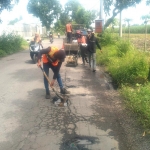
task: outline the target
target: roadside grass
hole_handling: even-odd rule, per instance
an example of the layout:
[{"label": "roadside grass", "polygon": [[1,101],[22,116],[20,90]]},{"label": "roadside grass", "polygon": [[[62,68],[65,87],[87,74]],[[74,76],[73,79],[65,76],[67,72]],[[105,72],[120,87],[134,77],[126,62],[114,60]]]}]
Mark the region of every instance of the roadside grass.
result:
[{"label": "roadside grass", "polygon": [[150,83],[148,83],[143,85],[137,84],[137,86],[132,87],[126,86],[122,86],[121,90],[120,91],[123,96],[124,96],[126,105],[134,112],[138,115],[138,119],[144,127],[146,129],[150,129]]},{"label": "roadside grass", "polygon": [[[133,34],[123,33],[122,35],[122,39],[127,40],[131,40],[129,41],[133,44],[136,49],[144,51],[142,50],[144,50],[145,40],[145,34],[144,33],[142,34]],[[150,51],[150,34],[147,34],[146,37],[146,51]]]},{"label": "roadside grass", "polygon": [[[110,75],[112,77],[113,83],[117,85],[118,89],[123,97],[125,101],[126,106],[132,110],[134,112],[138,114],[138,119],[145,129],[150,129],[150,79],[150,55],[148,52],[144,52],[136,48],[133,43],[128,40],[122,39],[118,39],[118,36],[114,35],[113,36],[113,39],[110,40],[112,44],[109,44],[101,43],[106,40],[102,40],[100,45],[104,45],[102,48],[103,52],[101,54],[98,50],[97,53],[97,64],[102,65],[103,65],[105,69]],[[103,35],[109,39],[107,36],[108,36],[112,37],[108,32],[108,35]]]},{"label": "roadside grass", "polygon": [[26,41],[21,37],[13,33],[7,34],[3,33],[0,37],[0,57],[1,57],[12,54],[21,50],[24,50],[28,48],[28,45],[27,41]]}]

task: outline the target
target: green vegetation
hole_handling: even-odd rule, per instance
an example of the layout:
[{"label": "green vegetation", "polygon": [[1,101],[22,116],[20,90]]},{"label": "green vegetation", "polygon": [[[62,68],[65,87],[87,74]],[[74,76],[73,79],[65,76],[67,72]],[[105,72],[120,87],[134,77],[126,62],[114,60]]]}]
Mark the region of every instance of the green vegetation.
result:
[{"label": "green vegetation", "polygon": [[[141,33],[139,34],[145,34],[145,25],[133,25],[131,26],[130,27],[130,33],[137,34]],[[122,29],[123,33],[128,33],[129,31],[128,32],[128,27],[123,27]],[[113,32],[115,33],[119,33],[119,28],[114,28]],[[147,25],[147,33],[150,33],[150,25]],[[110,31],[111,30],[113,29],[108,28],[110,29],[106,29]]]},{"label": "green vegetation", "polygon": [[103,48],[103,54],[98,51],[97,52],[97,63],[101,65],[104,65],[106,70],[112,77],[113,83],[116,84],[119,90],[124,98],[128,108],[129,108],[138,114],[139,119],[142,124],[145,128],[150,128],[150,84],[149,80],[150,74],[150,68],[149,53],[146,53],[138,50],[128,41],[130,40],[119,39],[119,37],[114,34],[107,32],[106,32],[100,36],[99,35],[99,39]]},{"label": "green vegetation", "polygon": [[24,39],[19,36],[14,34],[15,33],[5,34],[4,32],[4,34],[0,36],[0,57],[1,57],[17,52],[21,50],[27,49],[28,45],[28,44]]}]

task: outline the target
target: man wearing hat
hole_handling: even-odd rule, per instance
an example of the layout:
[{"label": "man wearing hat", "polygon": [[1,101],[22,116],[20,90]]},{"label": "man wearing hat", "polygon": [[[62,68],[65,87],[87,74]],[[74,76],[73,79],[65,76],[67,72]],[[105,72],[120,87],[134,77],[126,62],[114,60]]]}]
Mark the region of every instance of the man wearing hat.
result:
[{"label": "man wearing hat", "polygon": [[97,46],[100,50],[101,52],[101,47],[97,39],[91,29],[89,29],[87,30],[88,34],[87,39],[88,49],[88,53],[89,65],[93,72],[97,71],[96,70],[96,44]]},{"label": "man wearing hat", "polygon": [[[64,62],[66,55],[65,56],[65,51],[62,49],[59,50],[57,47],[51,46],[53,47],[49,47],[45,49],[40,50],[38,57],[38,64],[36,65],[41,66],[41,59],[40,59],[42,55],[43,68],[47,76],[49,76],[49,68],[51,68],[54,74],[53,77],[53,81],[52,79],[51,84],[50,86],[54,86],[54,85],[56,78],[59,85],[61,94],[62,93],[63,94],[69,94],[69,93],[64,87],[63,89],[63,85],[61,77],[59,72],[62,64],[62,62]],[[47,80],[44,75],[44,84],[46,92],[46,99],[49,99],[50,97],[49,85]]]}]

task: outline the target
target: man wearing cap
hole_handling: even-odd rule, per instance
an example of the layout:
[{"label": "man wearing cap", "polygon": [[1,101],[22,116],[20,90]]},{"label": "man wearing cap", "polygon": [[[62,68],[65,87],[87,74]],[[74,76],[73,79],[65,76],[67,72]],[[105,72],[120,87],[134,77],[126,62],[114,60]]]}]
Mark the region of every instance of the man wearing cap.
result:
[{"label": "man wearing cap", "polygon": [[97,46],[100,50],[101,52],[101,47],[97,39],[91,29],[89,29],[87,30],[88,34],[87,39],[88,49],[88,53],[89,65],[90,67],[93,71],[94,73],[96,70],[96,44]]},{"label": "man wearing cap", "polygon": [[72,39],[72,30],[73,32],[72,28],[71,21],[70,19],[69,21],[66,25],[66,29],[67,39],[67,43],[71,43],[72,42],[71,37]]},{"label": "man wearing cap", "polygon": [[[63,85],[61,77],[59,72],[63,61],[65,60],[65,51],[62,49],[59,50],[57,47],[51,46],[53,47],[49,47],[45,49],[40,50],[38,57],[38,64],[36,65],[41,66],[41,56],[42,54],[43,68],[47,76],[49,76],[49,68],[51,68],[54,74],[53,77],[53,81],[52,79],[51,84],[50,86],[54,86],[54,85],[56,78],[59,85],[61,94],[62,93],[63,94],[69,94],[69,93],[64,87],[63,89]],[[50,98],[50,94],[48,81],[47,80],[44,75],[44,84],[46,92],[46,99],[49,99]]]}]

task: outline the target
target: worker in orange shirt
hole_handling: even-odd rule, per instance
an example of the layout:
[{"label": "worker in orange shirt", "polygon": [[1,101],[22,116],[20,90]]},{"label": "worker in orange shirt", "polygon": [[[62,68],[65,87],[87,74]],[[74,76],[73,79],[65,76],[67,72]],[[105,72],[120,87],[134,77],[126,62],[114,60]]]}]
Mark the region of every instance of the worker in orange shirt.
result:
[{"label": "worker in orange shirt", "polygon": [[67,43],[71,43],[72,42],[71,37],[72,39],[72,30],[73,32],[72,28],[71,21],[70,19],[69,21],[66,25],[66,29],[67,39]]},{"label": "worker in orange shirt", "polygon": [[[60,73],[60,69],[62,65],[62,64],[64,61],[66,56],[65,51],[54,46],[50,47],[40,50],[38,54],[38,61],[37,65],[40,66],[42,65],[40,57],[43,56],[42,59],[43,65],[43,69],[47,76],[49,76],[49,69],[50,67],[54,74],[53,76],[53,80],[51,82],[50,86],[54,86],[55,81],[56,79],[58,83],[60,88],[60,93],[65,94],[69,94],[69,91],[66,90],[63,85]],[[45,98],[48,99],[50,98],[50,94],[49,85],[47,80],[45,76],[44,77],[44,84],[46,92],[46,94]]]},{"label": "worker in orange shirt", "polygon": [[87,55],[87,49],[86,36],[84,36],[82,31],[80,31],[80,37],[78,39],[78,43],[80,46],[80,52],[82,59],[83,65],[85,65],[85,60],[88,64]]}]

